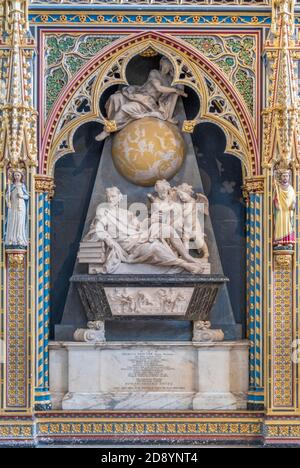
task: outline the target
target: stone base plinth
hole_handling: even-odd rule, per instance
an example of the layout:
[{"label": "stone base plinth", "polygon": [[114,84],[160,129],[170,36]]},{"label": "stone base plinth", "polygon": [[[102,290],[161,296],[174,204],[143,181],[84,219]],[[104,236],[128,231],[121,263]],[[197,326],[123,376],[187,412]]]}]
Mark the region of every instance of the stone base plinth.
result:
[{"label": "stone base plinth", "polygon": [[188,408],[193,408],[194,393],[192,392],[181,393],[153,392],[135,392],[131,393],[125,392],[115,392],[113,393],[69,393],[64,396],[62,404],[64,410],[80,410],[84,409],[101,410],[105,409],[122,410],[155,410],[159,409],[178,410],[185,410]]},{"label": "stone base plinth", "polygon": [[246,409],[245,398],[245,393],[235,394],[230,392],[224,393],[214,393],[198,393],[193,400],[193,409],[196,410],[228,410],[226,411],[241,409],[239,410]]},{"label": "stone base plinth", "polygon": [[50,343],[50,390],[52,395],[53,409],[75,410],[246,410],[248,386],[248,361],[249,345],[247,341],[237,342],[205,343],[177,342],[159,342],[125,343],[121,342],[85,343]]}]

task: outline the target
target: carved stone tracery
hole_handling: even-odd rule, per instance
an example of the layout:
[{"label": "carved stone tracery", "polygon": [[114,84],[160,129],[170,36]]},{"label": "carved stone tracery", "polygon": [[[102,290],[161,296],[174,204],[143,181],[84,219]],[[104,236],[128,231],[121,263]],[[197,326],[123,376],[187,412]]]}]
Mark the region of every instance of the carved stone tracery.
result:
[{"label": "carved stone tracery", "polygon": [[[158,44],[153,40],[142,39],[133,46],[122,51],[113,59],[107,62],[101,60],[101,65],[94,59],[94,66],[89,69],[94,73],[85,74],[88,78],[74,94],[65,107],[50,134],[51,142],[46,149],[46,156],[49,162],[47,170],[50,175],[56,161],[64,155],[74,151],[73,142],[73,136],[78,127],[87,122],[95,121],[107,126],[108,122],[99,109],[100,96],[107,90],[113,86],[120,85],[128,85],[126,74],[126,69],[133,56],[141,54],[150,47],[165,56],[172,62],[175,71],[174,84],[192,88],[199,98],[200,107],[192,122],[192,127],[201,122],[211,122],[221,127],[226,136],[227,145],[226,152],[235,155],[243,161],[248,173],[253,173],[254,169],[250,162],[251,152],[255,151],[254,144],[250,142],[251,137],[245,126],[246,120],[241,119],[236,107],[236,102],[231,100],[214,78],[210,75],[208,70],[201,69],[187,57],[168,45],[162,43]],[[188,131],[193,131],[190,123],[185,126]]]}]

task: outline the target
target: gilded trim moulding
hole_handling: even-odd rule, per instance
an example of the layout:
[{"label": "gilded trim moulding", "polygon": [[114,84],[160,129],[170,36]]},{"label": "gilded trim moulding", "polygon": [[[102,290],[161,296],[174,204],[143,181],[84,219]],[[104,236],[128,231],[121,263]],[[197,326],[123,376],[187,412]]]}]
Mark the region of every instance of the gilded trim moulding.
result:
[{"label": "gilded trim moulding", "polygon": [[35,189],[37,193],[43,193],[47,192],[48,193],[50,198],[53,198],[55,189],[55,186],[54,179],[51,177],[40,175],[36,175],[35,178]]}]

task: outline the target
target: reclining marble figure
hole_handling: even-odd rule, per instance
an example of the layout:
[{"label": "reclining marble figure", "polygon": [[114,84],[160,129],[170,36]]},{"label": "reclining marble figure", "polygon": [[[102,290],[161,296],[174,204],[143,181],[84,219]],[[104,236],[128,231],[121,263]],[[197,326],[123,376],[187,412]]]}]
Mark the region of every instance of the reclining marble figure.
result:
[{"label": "reclining marble figure", "polygon": [[[95,273],[110,274],[116,272],[122,263],[133,264],[145,264],[163,267],[174,267],[180,270],[184,270],[194,274],[203,274],[207,272],[208,249],[203,249],[203,258],[196,258],[191,255],[185,238],[185,246],[181,236],[186,235],[184,228],[185,218],[178,212],[183,210],[180,205],[180,198],[176,199],[176,189],[171,188],[167,181],[160,181],[156,184],[157,198],[152,197],[151,201],[154,205],[150,219],[146,219],[142,222],[130,211],[121,207],[123,196],[119,189],[115,187],[106,189],[107,203],[99,205],[89,231],[81,245],[81,250],[88,245],[92,245],[101,251],[102,263]],[[80,263],[87,263],[84,259],[80,251],[79,256]],[[203,245],[204,234],[201,230],[201,241]],[[175,224],[169,217],[177,218]]]}]

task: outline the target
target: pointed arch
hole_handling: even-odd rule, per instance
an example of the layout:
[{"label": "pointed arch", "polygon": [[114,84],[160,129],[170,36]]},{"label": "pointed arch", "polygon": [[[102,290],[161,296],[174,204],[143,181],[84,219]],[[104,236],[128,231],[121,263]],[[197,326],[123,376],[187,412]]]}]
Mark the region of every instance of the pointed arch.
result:
[{"label": "pointed arch", "polygon": [[[99,105],[100,91],[105,88],[108,75],[114,67],[126,64],[134,56],[144,51],[150,47],[160,53],[167,56],[173,63],[177,71],[174,82],[183,84],[193,87],[199,95],[202,101],[202,108],[197,121],[198,123],[207,121],[212,122],[220,126],[226,135],[227,143],[226,152],[237,155],[243,163],[245,176],[251,177],[260,173],[260,164],[258,144],[252,117],[240,94],[220,69],[195,48],[179,39],[161,32],[148,31],[135,34],[115,42],[110,46],[105,48],[96,56],[88,62],[64,89],[52,110],[42,139],[40,165],[40,172],[52,177],[56,161],[62,156],[71,150],[73,137],[78,127],[87,122],[92,121],[104,122],[100,116]],[[65,119],[66,110],[72,107],[72,101],[78,92],[82,94],[82,90],[92,88],[90,103],[92,109],[86,114]],[[213,83],[216,96],[223,96],[226,101],[228,108],[222,117],[209,112],[210,98],[206,85],[208,81]],[[179,81],[179,76],[183,69],[188,70],[188,78]],[[117,84],[125,83],[125,78],[121,76],[113,82]],[[65,145],[69,150],[59,152],[59,145]]]}]

